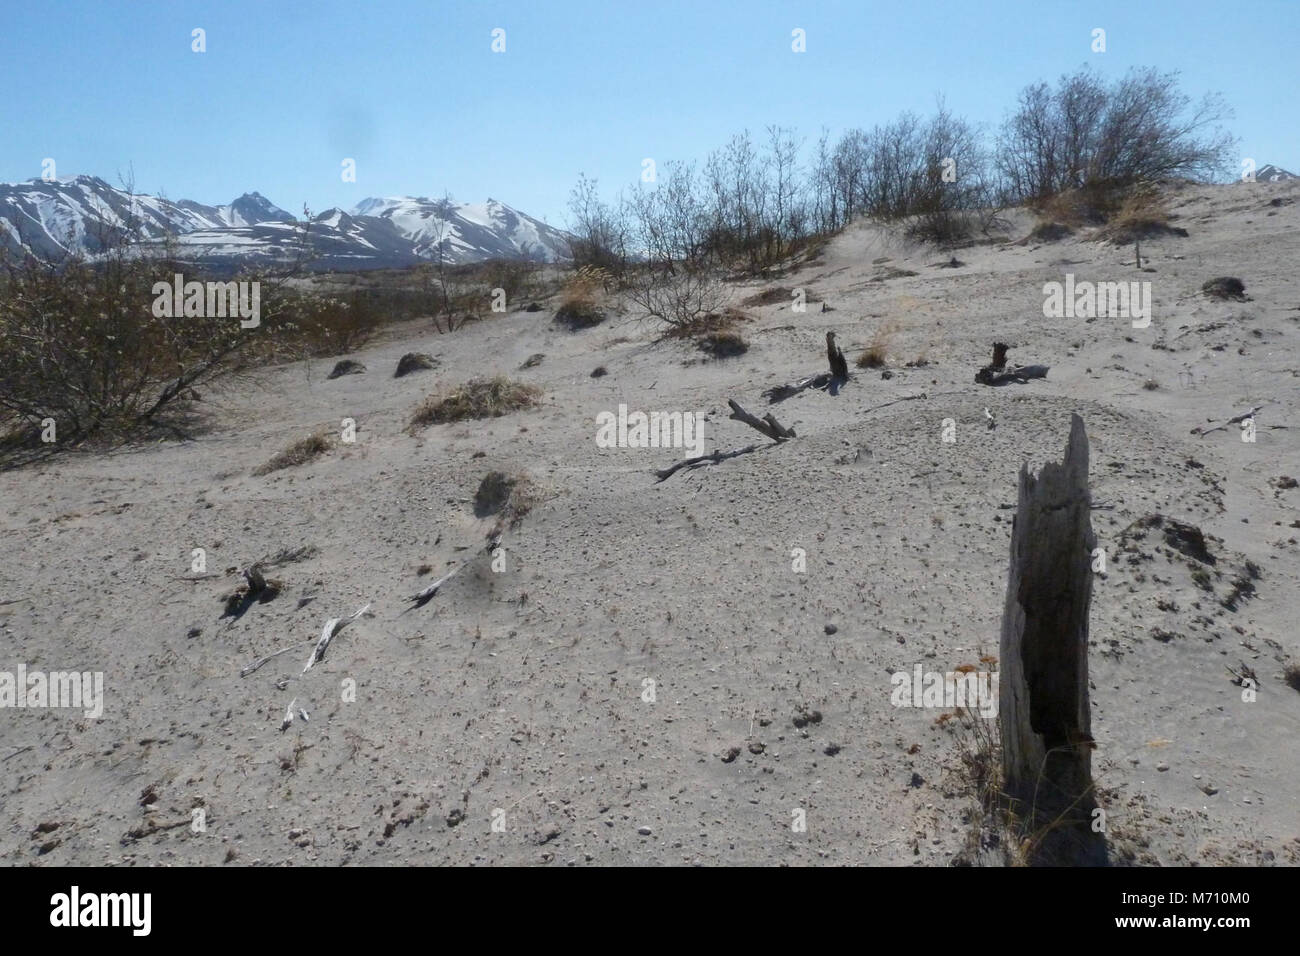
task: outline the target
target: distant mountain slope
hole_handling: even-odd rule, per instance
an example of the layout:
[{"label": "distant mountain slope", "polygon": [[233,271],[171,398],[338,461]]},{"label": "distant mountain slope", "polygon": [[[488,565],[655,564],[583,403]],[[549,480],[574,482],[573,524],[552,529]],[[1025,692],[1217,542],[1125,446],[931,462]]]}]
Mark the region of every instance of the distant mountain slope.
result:
[{"label": "distant mountain slope", "polygon": [[250,225],[196,230],[174,239],[172,254],[182,262],[191,262],[215,273],[233,273],[242,269],[274,268],[302,261],[305,267],[314,270],[356,270],[405,267],[423,261],[415,254],[411,242],[397,231],[390,222],[373,217],[352,216],[338,209],[331,209],[315,217],[308,223],[293,221],[265,221]]},{"label": "distant mountain slope", "polygon": [[493,199],[483,204],[462,204],[419,197],[366,198],[353,209],[356,215],[378,217],[390,221],[397,230],[412,241],[419,256],[433,259],[438,257],[438,246],[441,241],[448,261],[459,263],[492,258],[527,258],[553,261],[568,257],[567,234]]},{"label": "distant mountain slope", "polygon": [[1298,179],[1299,177],[1292,173],[1271,164],[1268,164],[1256,170],[1255,176],[1257,182],[1278,182]]},{"label": "distant mountain slope", "polygon": [[133,218],[137,220],[140,232],[147,238],[159,238],[169,233],[181,233],[203,228],[215,228],[227,225],[218,208],[189,202],[173,202],[158,197],[131,195],[94,176],[79,176],[69,180],[42,181],[38,179],[16,184],[0,184],[0,233],[9,249],[24,247],[44,257],[57,257],[74,250],[90,254],[98,252],[128,229]]},{"label": "distant mountain slope", "polygon": [[[255,191],[220,206],[127,193],[96,177],[83,175],[71,179],[0,184],[0,245],[11,251],[27,250],[45,259],[59,259],[73,253],[95,256],[135,229],[150,246],[171,236],[177,257],[231,273],[242,267],[267,266],[300,258],[303,224]],[[310,268],[346,270],[399,267],[443,256],[451,263],[463,263],[501,257],[553,261],[567,256],[567,234],[493,199],[483,204],[447,203],[420,198],[365,199],[350,213],[335,208],[313,218],[308,231],[313,256]]]}]

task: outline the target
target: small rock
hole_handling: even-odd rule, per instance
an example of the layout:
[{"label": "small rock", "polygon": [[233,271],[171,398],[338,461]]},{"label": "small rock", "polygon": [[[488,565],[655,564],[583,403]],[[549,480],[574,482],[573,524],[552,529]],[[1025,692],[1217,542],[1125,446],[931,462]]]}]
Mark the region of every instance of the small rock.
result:
[{"label": "small rock", "polygon": [[733,746],[724,751],[720,758],[724,763],[731,763],[738,757],[741,751],[739,747]]},{"label": "small rock", "polygon": [[838,627],[832,623],[828,623],[824,626],[824,630],[827,635],[832,635],[838,632]]},{"label": "small rock", "polygon": [[1159,772],[1165,772],[1169,770],[1169,766],[1166,762],[1161,762],[1156,765],[1156,770]]},{"label": "small rock", "polygon": [[1205,784],[1200,787],[1201,790],[1208,795],[1213,796],[1219,792],[1217,787],[1209,784]]},{"label": "small rock", "polygon": [[652,828],[649,826],[642,826],[638,828],[638,834],[642,836],[648,836],[652,835]]}]

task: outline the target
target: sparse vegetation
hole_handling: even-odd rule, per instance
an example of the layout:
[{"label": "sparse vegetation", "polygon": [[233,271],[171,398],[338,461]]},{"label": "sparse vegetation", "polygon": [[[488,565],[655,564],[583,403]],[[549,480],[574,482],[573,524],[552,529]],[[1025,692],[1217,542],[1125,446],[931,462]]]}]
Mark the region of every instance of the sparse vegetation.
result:
[{"label": "sparse vegetation", "polygon": [[1164,235],[1188,236],[1187,230],[1170,225],[1171,214],[1163,197],[1155,187],[1144,185],[1133,188],[1123,199],[1118,210],[1099,233],[1098,238],[1105,239],[1117,245],[1126,245],[1145,238]]},{"label": "sparse vegetation", "polygon": [[889,349],[889,342],[898,327],[896,323],[890,322],[882,325],[877,328],[868,347],[860,353],[855,363],[858,368],[879,368],[885,366]]},{"label": "sparse vegetation", "polygon": [[435,424],[496,417],[534,406],[541,396],[541,390],[535,386],[512,381],[502,376],[489,379],[475,379],[456,389],[430,397],[415,412],[409,425],[412,429]]},{"label": "sparse vegetation", "polygon": [[253,476],[263,476],[276,471],[301,465],[327,452],[332,446],[331,433],[320,431],[299,440],[253,471]]},{"label": "sparse vegetation", "polygon": [[356,360],[345,359],[337,362],[327,377],[332,380],[346,375],[361,374],[366,370],[364,364]]},{"label": "sparse vegetation", "polygon": [[434,369],[438,364],[437,360],[425,353],[408,352],[400,358],[394,374],[394,378],[399,378],[416,371]]},{"label": "sparse vegetation", "polygon": [[738,331],[732,329],[708,331],[697,340],[698,347],[715,358],[733,357],[742,354],[748,350],[748,344]]},{"label": "sparse vegetation", "polygon": [[612,279],[608,273],[598,267],[584,266],[575,271],[565,286],[561,305],[555,314],[555,321],[571,330],[590,328],[604,321],[606,313],[600,304],[601,295]]},{"label": "sparse vegetation", "polygon": [[730,292],[718,278],[707,269],[695,269],[649,266],[638,270],[629,278],[628,299],[648,318],[655,319],[675,329],[689,329],[723,311],[730,297]]},{"label": "sparse vegetation", "polygon": [[1219,277],[1205,282],[1202,286],[1202,291],[1206,296],[1223,300],[1246,301],[1244,282],[1240,279],[1235,277]]},{"label": "sparse vegetation", "polygon": [[474,514],[480,518],[496,515],[498,519],[489,533],[489,537],[499,536],[506,527],[515,527],[542,499],[541,489],[526,472],[509,473],[494,471],[487,474],[481,481],[475,495]]},{"label": "sparse vegetation", "polygon": [[1283,674],[1285,683],[1295,690],[1300,691],[1300,663],[1292,661],[1287,663],[1284,668]]},{"label": "sparse vegetation", "polygon": [[[1230,114],[1220,98],[1209,94],[1192,108],[1189,98],[1177,89],[1177,73],[1161,73],[1154,69],[1135,69],[1110,84],[1087,68],[1061,78],[1055,90],[1043,82],[1023,88],[1016,109],[1003,125],[998,141],[996,165],[1005,182],[1009,201],[1040,204],[1053,221],[1106,220],[1132,186],[1175,177],[1213,176],[1227,168],[1233,159],[1233,139],[1217,127]],[[1075,210],[1062,216],[1062,205],[1068,202]]]}]

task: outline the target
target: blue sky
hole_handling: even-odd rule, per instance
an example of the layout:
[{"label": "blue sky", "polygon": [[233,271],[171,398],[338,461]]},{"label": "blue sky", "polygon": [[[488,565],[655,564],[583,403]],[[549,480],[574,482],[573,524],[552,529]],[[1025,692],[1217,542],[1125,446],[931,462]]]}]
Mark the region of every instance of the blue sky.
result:
[{"label": "blue sky", "polygon": [[[979,0],[975,2],[721,2],[368,0],[164,0],[6,3],[0,31],[0,182],[37,178],[43,158],[55,158],[59,177],[90,172],[114,183],[130,168],[138,191],[217,204],[255,189],[292,213],[351,205],[368,196],[452,194],[458,201],[497,199],[562,226],[568,194],[580,172],[596,178],[607,195],[638,178],[643,158],[699,160],[737,131],[777,124],[796,127],[811,145],[823,125],[835,132],[888,120],[904,109],[927,112],[941,93],[955,112],[977,122],[997,124],[1023,85],[1089,64],[1111,77],[1135,65],[1180,71],[1188,93],[1222,92],[1237,114],[1229,127],[1241,140],[1241,154],[1300,172],[1300,127],[1296,93],[1300,0],[1258,0],[1242,5],[1206,0]],[[1107,30],[1107,53],[1090,51],[1094,27]],[[207,53],[191,52],[191,30],[205,29]],[[341,181],[342,159],[356,159],[357,182]],[[791,30],[806,31],[806,53],[791,52]],[[506,52],[493,54],[491,30],[505,29]]]}]

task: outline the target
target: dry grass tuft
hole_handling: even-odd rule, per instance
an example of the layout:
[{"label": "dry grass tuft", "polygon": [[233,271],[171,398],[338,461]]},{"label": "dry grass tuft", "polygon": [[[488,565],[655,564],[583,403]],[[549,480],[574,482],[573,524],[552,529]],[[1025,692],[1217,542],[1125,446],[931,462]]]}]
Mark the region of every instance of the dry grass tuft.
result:
[{"label": "dry grass tuft", "polygon": [[329,450],[332,445],[331,434],[322,430],[294,443],[251,473],[255,476],[262,476],[275,471],[304,464]]},{"label": "dry grass tuft", "polygon": [[606,313],[601,304],[603,294],[613,280],[605,270],[592,266],[584,266],[576,271],[565,284],[561,305],[555,314],[555,321],[571,330],[589,328],[599,324],[606,318]]},{"label": "dry grass tuft", "polygon": [[898,324],[892,322],[884,324],[877,328],[869,345],[858,357],[855,364],[860,368],[877,368],[885,366],[889,347],[889,341],[899,328]]},{"label": "dry grass tuft", "polygon": [[498,417],[536,405],[542,393],[536,386],[512,381],[501,375],[490,379],[475,379],[452,391],[440,393],[425,400],[412,416],[410,428],[457,421]]},{"label": "dry grass tuft", "polygon": [[1131,191],[1123,200],[1098,237],[1119,245],[1124,245],[1148,237],[1166,235],[1188,236],[1187,230],[1170,225],[1171,215],[1164,199],[1156,189],[1139,187]]}]

